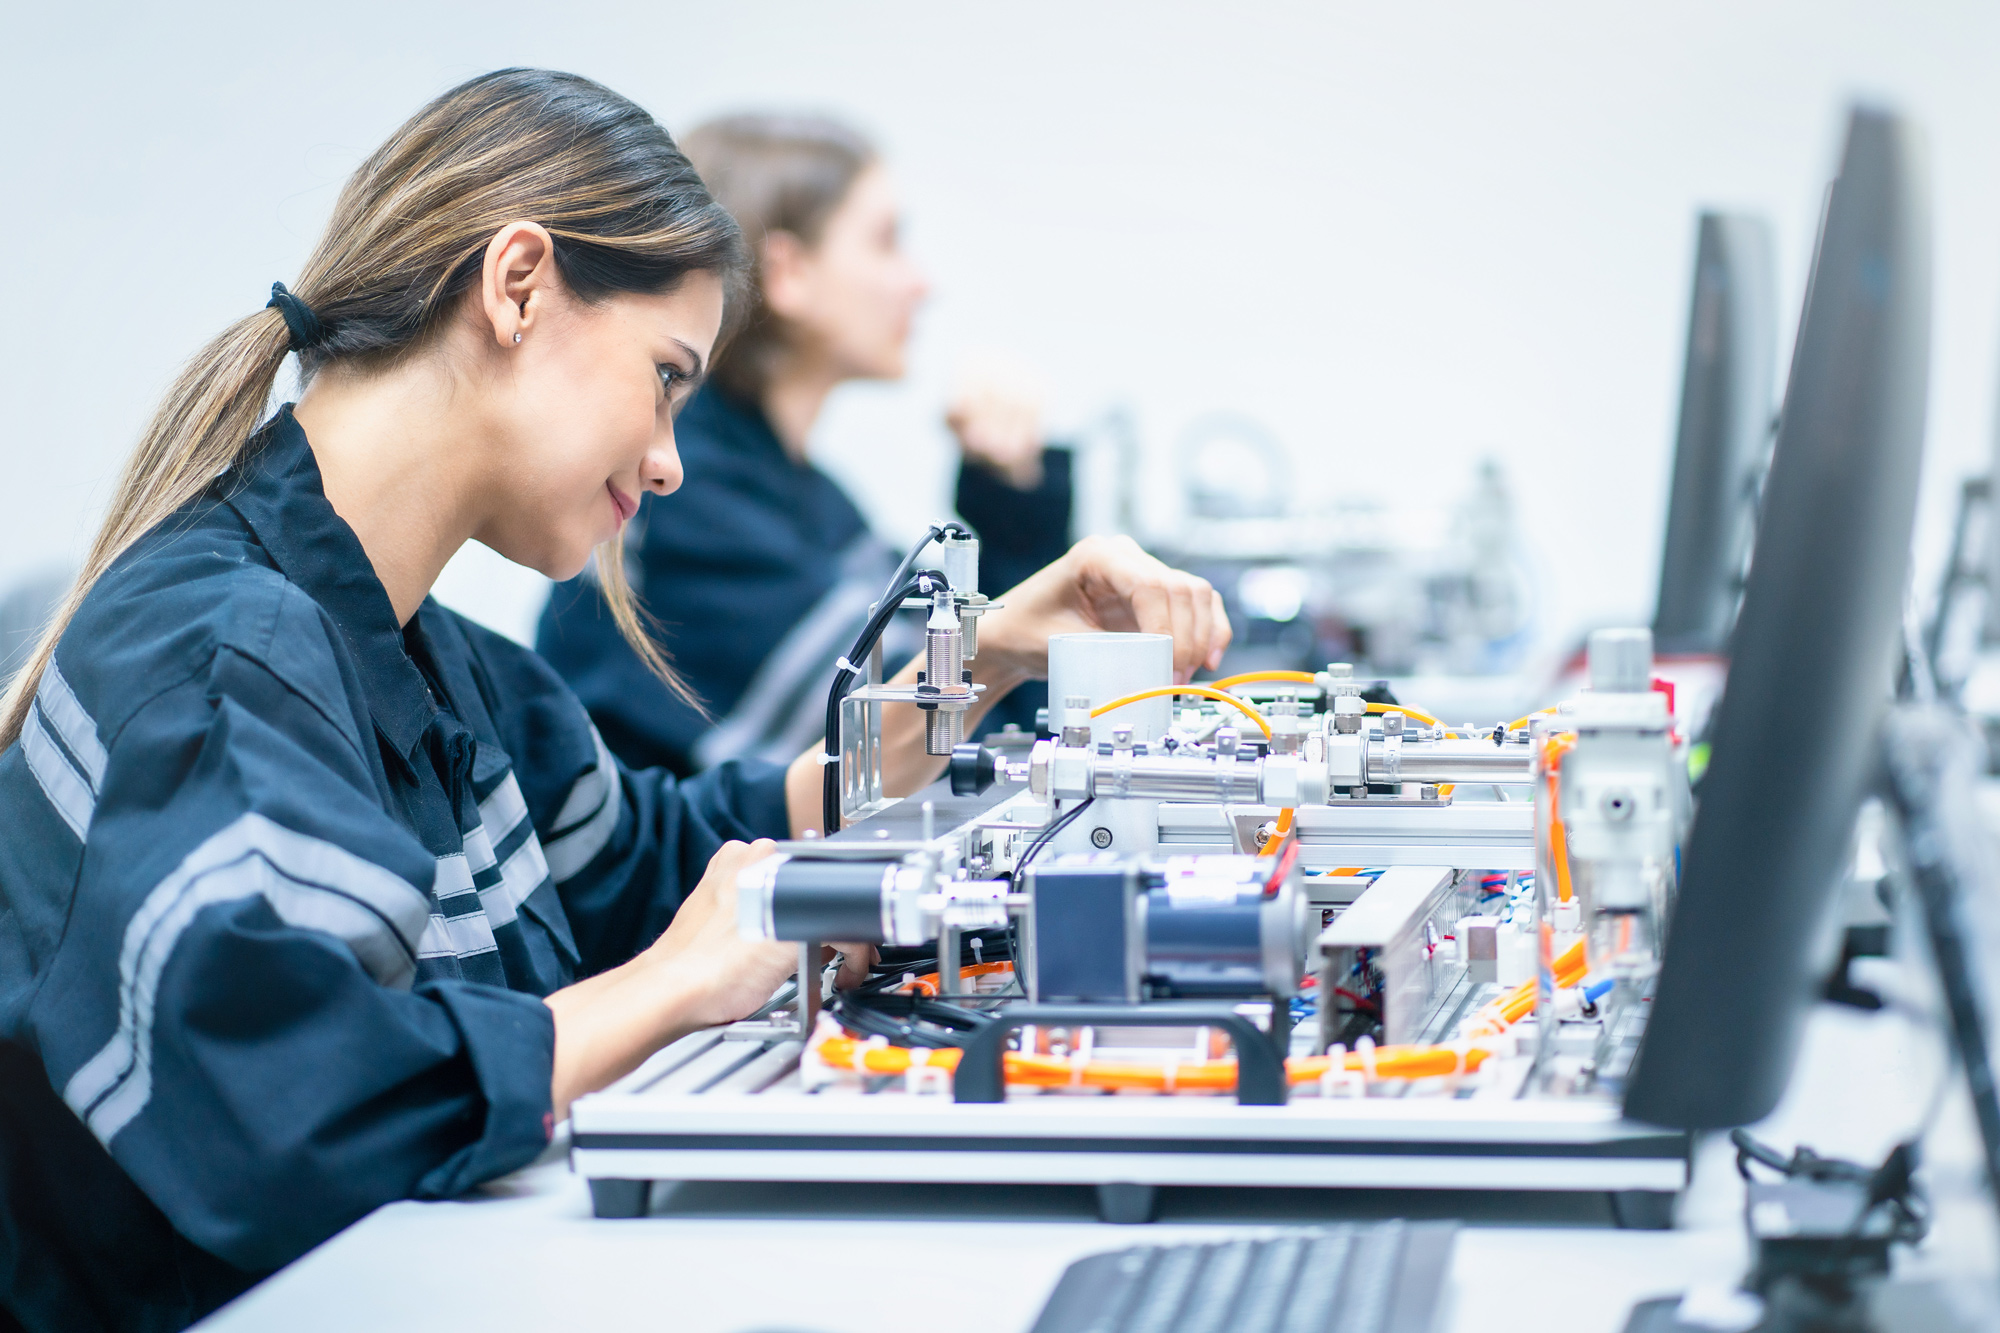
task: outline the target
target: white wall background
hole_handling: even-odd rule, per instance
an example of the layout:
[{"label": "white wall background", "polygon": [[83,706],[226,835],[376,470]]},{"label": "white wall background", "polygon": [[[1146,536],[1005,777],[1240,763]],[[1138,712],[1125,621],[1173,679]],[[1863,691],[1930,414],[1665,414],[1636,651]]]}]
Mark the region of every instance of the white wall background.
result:
[{"label": "white wall background", "polygon": [[[936,418],[955,367],[979,349],[1006,349],[1045,368],[1063,421],[1127,404],[1162,463],[1187,421],[1219,408],[1265,420],[1324,489],[1340,464],[1358,464],[1368,484],[1458,490],[1478,455],[1497,454],[1531,500],[1551,641],[1588,622],[1648,618],[1665,500],[1695,209],[1714,204],[1763,212],[1777,226],[1786,324],[1794,318],[1843,101],[1860,92],[1908,109],[1930,134],[1937,273],[1929,471],[1919,547],[1925,587],[1942,550],[1956,478],[1987,458],[2000,351],[2000,10],[1977,3],[1693,0],[1646,4],[1052,4],[587,2],[461,6],[357,0],[337,6],[26,7],[12,13],[1,99],[0,584],[79,556],[134,435],[180,359],[298,269],[344,176],[393,125],[452,82],[502,63],[541,63],[585,72],[644,103],[674,130],[718,111],[774,105],[835,111],[878,135],[902,181],[912,245],[936,278],[907,383],[845,391],[816,446],[891,535],[945,509],[950,466]],[[453,569],[444,593],[506,629],[525,626],[538,586],[489,560]]]}]

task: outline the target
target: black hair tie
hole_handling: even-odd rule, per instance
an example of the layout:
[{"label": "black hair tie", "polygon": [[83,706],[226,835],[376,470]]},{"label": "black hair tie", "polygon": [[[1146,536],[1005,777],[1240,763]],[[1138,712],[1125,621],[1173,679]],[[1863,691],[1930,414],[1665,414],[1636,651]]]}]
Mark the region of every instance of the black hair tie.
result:
[{"label": "black hair tie", "polygon": [[290,336],[290,350],[295,353],[303,352],[316,346],[325,340],[327,333],[325,326],[308,305],[287,290],[282,282],[273,282],[267,308],[277,308],[282,315]]}]

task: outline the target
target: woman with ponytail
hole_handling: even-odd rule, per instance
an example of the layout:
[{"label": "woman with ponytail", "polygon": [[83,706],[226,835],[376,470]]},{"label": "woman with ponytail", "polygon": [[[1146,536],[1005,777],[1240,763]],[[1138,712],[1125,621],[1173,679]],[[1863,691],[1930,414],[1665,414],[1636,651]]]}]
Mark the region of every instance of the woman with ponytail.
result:
[{"label": "woman with ponytail", "polygon": [[[753,1012],[793,969],[789,947],[741,940],[735,928],[735,876],[776,838],[819,826],[817,753],[780,766],[728,763],[687,782],[617,763],[568,689],[538,657],[443,610],[427,594],[443,564],[469,539],[561,580],[593,556],[609,610],[662,681],[676,678],[639,626],[621,572],[619,535],[642,495],[675,489],[674,415],[708,367],[745,259],[740,233],[663,130],[631,102],[575,75],[512,69],[473,79],[422,109],[355,172],[297,280],[199,352],[172,388],[127,467],[77,584],[0,705],[0,1328],[179,1328],[386,1201],[450,1196],[534,1159],[573,1098],[609,1083],[678,1035]],[[1218,656],[1229,634],[1212,590],[1123,544],[1087,542],[1014,589],[982,625],[977,675],[989,700],[1044,671],[1049,633],[1098,627],[1169,631],[1184,672]],[[886,778],[904,792],[935,776],[915,713],[888,721]],[[298,357],[301,399],[265,415],[286,356]]]}]

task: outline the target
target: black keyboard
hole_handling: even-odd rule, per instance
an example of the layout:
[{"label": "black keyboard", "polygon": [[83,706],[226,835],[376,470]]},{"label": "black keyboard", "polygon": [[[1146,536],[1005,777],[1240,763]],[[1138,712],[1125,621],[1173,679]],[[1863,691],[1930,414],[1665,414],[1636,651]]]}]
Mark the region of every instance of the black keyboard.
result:
[{"label": "black keyboard", "polygon": [[1083,1258],[1068,1267],[1034,1325],[1031,1333],[1432,1333],[1441,1305],[1457,1223],[1391,1221],[1291,1231],[1265,1238],[1170,1246],[1145,1246]]}]

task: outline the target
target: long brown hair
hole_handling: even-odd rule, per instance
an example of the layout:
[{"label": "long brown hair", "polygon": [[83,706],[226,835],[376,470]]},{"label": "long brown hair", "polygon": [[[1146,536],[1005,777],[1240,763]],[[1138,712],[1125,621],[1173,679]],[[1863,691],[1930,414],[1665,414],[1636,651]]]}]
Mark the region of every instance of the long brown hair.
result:
[{"label": "long brown hair", "polygon": [[[490,237],[511,220],[535,220],[552,234],[561,279],[581,301],[668,290],[692,272],[716,272],[735,289],[747,259],[740,231],[663,128],[637,105],[580,76],[543,70],[507,69],[474,78],[434,100],[395,132],[346,182],[325,231],[291,290],[320,318],[328,336],[299,356],[302,384],[332,362],[383,367],[419,350],[444,326],[458,298],[476,283]],[[13,743],[61,635],[97,579],[138,539],[190,503],[240,460],[260,421],[291,340],[280,312],[267,308],[236,322],[190,360],[168,392],[127,465],[82,570],[0,705],[0,748]],[[644,627],[624,572],[622,540],[612,540],[597,551],[597,578],[619,630],[650,669],[685,699],[695,701]]]},{"label": "long brown hair", "polygon": [[750,279],[732,337],[714,358],[710,377],[735,399],[758,404],[790,347],[791,331],[767,308],[762,295],[762,243],[771,232],[789,232],[809,247],[818,244],[827,221],[847,195],[857,177],[878,158],[873,145],[854,129],[824,117],[759,113],[734,115],[711,120],[682,135],[684,149],[719,203],[731,213],[742,228],[751,250]]}]

